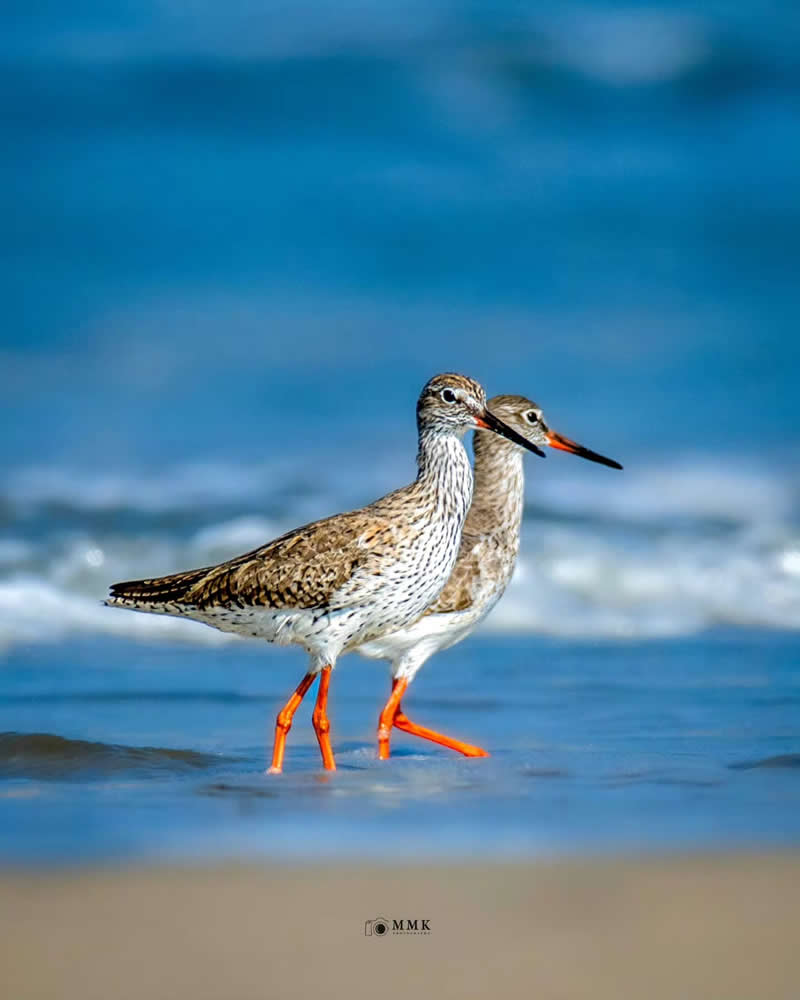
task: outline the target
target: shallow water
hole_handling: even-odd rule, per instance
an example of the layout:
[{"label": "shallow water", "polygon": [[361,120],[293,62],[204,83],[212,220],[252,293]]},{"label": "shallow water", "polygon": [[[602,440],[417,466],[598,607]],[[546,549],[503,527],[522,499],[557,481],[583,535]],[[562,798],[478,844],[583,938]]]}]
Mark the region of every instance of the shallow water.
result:
[{"label": "shallow water", "polygon": [[285,774],[278,777],[262,773],[275,713],[303,671],[302,657],[243,642],[218,650],[101,641],[24,649],[13,654],[2,675],[0,705],[0,858],[16,862],[135,858],[344,856],[359,857],[527,856],[551,852],[796,843],[800,834],[800,684],[796,669],[799,642],[793,637],[741,631],[688,640],[589,644],[492,637],[463,644],[423,670],[404,703],[411,718],[487,747],[492,757],[472,761],[397,733],[390,762],[375,760],[374,726],[389,680],[375,665],[350,656],[337,668],[332,689],[332,732],[339,770],[324,774],[305,705],[289,737]]}]

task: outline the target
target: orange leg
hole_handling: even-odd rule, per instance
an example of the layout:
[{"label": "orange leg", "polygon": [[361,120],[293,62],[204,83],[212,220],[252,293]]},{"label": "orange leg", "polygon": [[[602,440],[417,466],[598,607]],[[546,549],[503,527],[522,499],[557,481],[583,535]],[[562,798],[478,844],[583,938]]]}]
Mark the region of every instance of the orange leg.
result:
[{"label": "orange leg", "polygon": [[327,714],[327,700],[332,666],[327,666],[322,669],[320,676],[320,682],[317,699],[312,718],[313,724],[318,740],[325,770],[337,770],[329,736],[330,724]]},{"label": "orange leg", "polygon": [[[404,679],[395,679],[393,683],[392,694],[381,716],[381,728],[384,722],[384,717],[392,705],[392,713],[390,723],[387,716],[386,723],[390,726],[394,726],[403,731],[454,750],[468,757],[489,757],[488,752],[478,747],[451,738],[430,729],[423,727],[411,722],[403,712],[400,702],[408,686],[408,681]],[[389,736],[387,729],[383,742],[381,738],[381,729],[379,727],[379,759],[386,759],[390,756],[389,749]]]},{"label": "orange leg", "polygon": [[378,759],[389,759],[390,753],[389,736],[403,695],[408,685],[408,681],[404,679],[398,679],[393,682],[392,692],[380,715],[378,729]]},{"label": "orange leg", "polygon": [[285,748],[286,737],[291,728],[294,715],[302,700],[316,677],[315,673],[309,672],[304,677],[289,700],[277,716],[275,738],[272,763],[267,773],[274,774],[280,774],[282,770]]}]

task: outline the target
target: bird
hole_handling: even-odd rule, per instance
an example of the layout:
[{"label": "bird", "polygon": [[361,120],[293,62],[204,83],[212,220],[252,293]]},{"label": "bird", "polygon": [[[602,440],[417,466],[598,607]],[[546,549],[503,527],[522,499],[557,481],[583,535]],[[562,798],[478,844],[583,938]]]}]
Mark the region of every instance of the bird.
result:
[{"label": "bird", "polygon": [[[494,435],[473,435],[474,462],[474,492],[462,533],[457,559],[449,580],[436,599],[415,623],[361,644],[356,651],[369,658],[390,660],[392,691],[378,721],[378,755],[381,760],[390,757],[390,735],[392,727],[449,748],[469,757],[490,756],[482,748],[457,740],[411,722],[402,710],[402,698],[419,670],[431,656],[464,640],[500,600],[513,574],[519,548],[524,499],[523,451],[517,442]],[[531,443],[562,450],[618,470],[621,464],[590,450],[550,429],[538,404],[520,395],[497,395],[487,402],[489,411]]]},{"label": "bird", "polygon": [[309,655],[308,671],[277,716],[270,774],[282,772],[286,740],[296,709],[318,676],[319,684],[312,720],[325,770],[336,770],[327,707],[331,674],[340,655],[367,641],[412,623],[430,606],[445,585],[455,565],[462,529],[472,497],[473,478],[470,462],[461,440],[468,429],[487,430],[543,457],[545,453],[486,409],[486,393],[477,381],[454,372],[436,375],[425,384],[417,402],[418,455],[416,480],[360,509],[335,515],[295,529],[254,550],[219,564],[156,578],[112,584],[106,605],[144,612],[186,617],[225,631],[303,647]]}]

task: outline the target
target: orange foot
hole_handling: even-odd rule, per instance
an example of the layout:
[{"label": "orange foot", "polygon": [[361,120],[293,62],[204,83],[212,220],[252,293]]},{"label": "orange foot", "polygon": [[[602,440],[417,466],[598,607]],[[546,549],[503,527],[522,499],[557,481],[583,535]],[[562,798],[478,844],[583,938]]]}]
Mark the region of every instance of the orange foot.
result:
[{"label": "orange foot", "polygon": [[402,711],[401,700],[408,686],[407,679],[395,679],[392,692],[380,716],[378,731],[378,759],[388,759],[390,755],[390,731],[393,726],[400,730],[454,750],[468,757],[488,757],[489,753],[481,748],[449,737],[411,722]]}]

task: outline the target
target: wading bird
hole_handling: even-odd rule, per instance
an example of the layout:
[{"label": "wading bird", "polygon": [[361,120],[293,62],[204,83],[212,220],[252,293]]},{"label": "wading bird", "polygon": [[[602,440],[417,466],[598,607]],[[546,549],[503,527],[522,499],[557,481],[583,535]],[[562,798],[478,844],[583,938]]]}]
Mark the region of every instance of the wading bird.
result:
[{"label": "wading bird", "polygon": [[414,482],[359,510],[336,515],[296,529],[255,550],[221,564],[159,578],[113,584],[107,604],[145,612],[186,617],[226,631],[304,647],[311,657],[308,671],[277,718],[271,773],[282,771],[286,737],[298,706],[318,675],[320,682],[312,718],[325,769],[335,769],[326,704],[332,670],[340,654],[414,622],[434,601],[450,577],[458,552],[462,529],[472,497],[472,469],[461,439],[468,429],[489,431],[543,456],[539,448],[487,410],[484,389],[472,379],[456,374],[441,374],[428,381],[417,402],[418,473]]}]

